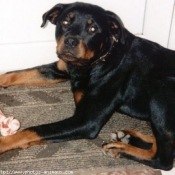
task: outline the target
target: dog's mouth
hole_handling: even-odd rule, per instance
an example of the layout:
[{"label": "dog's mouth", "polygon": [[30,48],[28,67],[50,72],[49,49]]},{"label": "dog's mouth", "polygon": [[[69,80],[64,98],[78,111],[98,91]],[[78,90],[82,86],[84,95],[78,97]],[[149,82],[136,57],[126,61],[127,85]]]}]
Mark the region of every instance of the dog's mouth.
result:
[{"label": "dog's mouth", "polygon": [[62,54],[57,53],[58,58],[59,58],[66,62],[76,62],[80,59],[78,58],[73,54],[69,52],[65,52],[67,53],[60,53]]},{"label": "dog's mouth", "polygon": [[61,54],[57,53],[58,58],[62,59],[64,62],[74,65],[79,66],[86,66],[88,64],[87,61],[83,60],[80,58],[78,58],[73,54],[69,52],[65,52],[67,53],[59,53]]}]

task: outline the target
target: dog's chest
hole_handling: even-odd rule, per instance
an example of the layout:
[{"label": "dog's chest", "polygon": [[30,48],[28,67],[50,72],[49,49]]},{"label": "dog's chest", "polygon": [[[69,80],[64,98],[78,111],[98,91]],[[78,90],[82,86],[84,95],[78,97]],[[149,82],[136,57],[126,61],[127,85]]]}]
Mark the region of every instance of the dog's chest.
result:
[{"label": "dog's chest", "polygon": [[80,67],[74,67],[70,66],[69,71],[70,76],[70,80],[72,91],[83,90],[87,88],[89,81],[90,78],[88,69],[78,68]]}]

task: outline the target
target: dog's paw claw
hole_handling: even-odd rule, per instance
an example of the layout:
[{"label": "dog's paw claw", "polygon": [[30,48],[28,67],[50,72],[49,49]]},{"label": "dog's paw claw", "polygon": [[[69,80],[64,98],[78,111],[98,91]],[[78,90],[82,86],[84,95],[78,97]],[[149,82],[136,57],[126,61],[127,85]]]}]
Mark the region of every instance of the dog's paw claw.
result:
[{"label": "dog's paw claw", "polygon": [[118,131],[117,134],[119,139],[120,139],[124,138],[125,134],[124,132],[120,131]]},{"label": "dog's paw claw", "polygon": [[112,141],[117,141],[117,134],[116,133],[112,133],[110,134],[111,140]]}]

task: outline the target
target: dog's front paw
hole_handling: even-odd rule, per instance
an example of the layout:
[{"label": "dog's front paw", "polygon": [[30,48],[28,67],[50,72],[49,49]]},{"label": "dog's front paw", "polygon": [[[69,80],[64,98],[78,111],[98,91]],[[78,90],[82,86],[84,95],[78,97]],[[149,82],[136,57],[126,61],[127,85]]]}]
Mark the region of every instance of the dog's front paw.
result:
[{"label": "dog's front paw", "polygon": [[128,144],[130,140],[131,137],[127,132],[123,131],[117,131],[110,134],[111,141],[108,143],[103,143],[102,146],[102,150],[105,155],[110,155],[110,156],[115,158],[119,158],[121,157],[121,153],[123,148],[123,144]]},{"label": "dog's front paw", "polygon": [[102,146],[102,153],[103,151],[104,155],[108,155],[115,158],[120,158],[121,156],[121,155],[118,149],[114,147],[109,147],[111,148],[106,147],[109,146],[107,145],[111,143],[103,143]]}]

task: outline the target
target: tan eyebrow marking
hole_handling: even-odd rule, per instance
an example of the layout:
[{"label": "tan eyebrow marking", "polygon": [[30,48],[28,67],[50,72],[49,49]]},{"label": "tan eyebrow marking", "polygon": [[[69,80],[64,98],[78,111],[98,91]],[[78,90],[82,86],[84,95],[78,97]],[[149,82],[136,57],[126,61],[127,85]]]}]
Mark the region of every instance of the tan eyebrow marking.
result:
[{"label": "tan eyebrow marking", "polygon": [[89,24],[89,25],[93,23],[93,20],[92,19],[88,19],[87,23]]},{"label": "tan eyebrow marking", "polygon": [[74,18],[74,14],[72,13],[70,13],[69,16],[71,19]]}]

